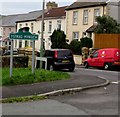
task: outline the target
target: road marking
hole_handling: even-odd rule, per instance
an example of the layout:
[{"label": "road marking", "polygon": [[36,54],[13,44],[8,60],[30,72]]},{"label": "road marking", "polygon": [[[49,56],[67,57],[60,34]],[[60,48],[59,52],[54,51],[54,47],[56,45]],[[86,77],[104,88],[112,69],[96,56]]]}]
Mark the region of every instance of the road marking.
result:
[{"label": "road marking", "polygon": [[75,68],[78,69],[89,71],[95,71],[99,72],[97,71],[101,72],[114,73],[118,73],[119,75],[120,72],[119,71],[115,71],[105,70],[96,69],[92,69],[88,68],[90,69],[80,68]]},{"label": "road marking", "polygon": [[116,84],[119,84],[120,82],[120,81],[114,81],[110,83]]}]

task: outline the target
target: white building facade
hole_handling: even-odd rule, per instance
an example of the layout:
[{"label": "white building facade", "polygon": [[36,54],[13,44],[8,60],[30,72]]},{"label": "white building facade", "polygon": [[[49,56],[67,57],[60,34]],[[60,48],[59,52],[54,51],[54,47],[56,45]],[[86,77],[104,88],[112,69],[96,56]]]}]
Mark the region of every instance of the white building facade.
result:
[{"label": "white building facade", "polygon": [[[46,49],[50,49],[51,47],[51,42],[50,37],[52,34],[54,30],[59,29],[60,29],[66,33],[66,18],[65,7],[58,7],[56,8],[52,8],[46,11],[44,15],[44,32],[43,36],[44,48]],[[41,41],[41,31],[42,19],[42,15],[39,15],[41,16],[33,20],[25,20],[17,21],[16,23],[17,27],[17,31],[21,28],[25,27],[29,27],[30,30],[28,30],[32,33],[37,34],[39,35],[39,39],[37,41],[36,39],[35,45],[35,49],[38,51],[40,51]],[[32,41],[26,40],[14,40],[14,48],[23,48],[28,46],[32,46]]]}]

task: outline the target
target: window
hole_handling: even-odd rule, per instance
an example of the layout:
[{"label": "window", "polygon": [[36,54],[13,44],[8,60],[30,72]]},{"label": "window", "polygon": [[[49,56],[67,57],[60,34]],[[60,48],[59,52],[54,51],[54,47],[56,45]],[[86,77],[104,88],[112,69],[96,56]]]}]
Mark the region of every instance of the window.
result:
[{"label": "window", "polygon": [[22,48],[22,40],[19,40],[19,48]]},{"label": "window", "polygon": [[49,31],[51,34],[52,28],[52,21],[49,21]]},{"label": "window", "polygon": [[32,47],[33,40],[32,42],[30,39],[30,47]]},{"label": "window", "polygon": [[57,29],[60,29],[61,31],[61,20],[58,20],[57,23]]},{"label": "window", "polygon": [[31,23],[31,32],[33,32],[34,25],[35,24]]},{"label": "window", "polygon": [[17,40],[13,41],[15,42],[15,49],[17,46]]},{"label": "window", "polygon": [[100,8],[96,9],[94,9],[94,23],[95,21],[97,16],[100,16]]},{"label": "window", "polygon": [[78,41],[79,37],[79,32],[73,32],[73,39],[77,39]]},{"label": "window", "polygon": [[3,31],[5,31],[5,28],[3,28]]},{"label": "window", "polygon": [[27,28],[28,24],[28,23],[26,23],[25,25]]},{"label": "window", "polygon": [[26,48],[29,44],[27,40],[25,42],[25,46]]},{"label": "window", "polygon": [[19,24],[19,27],[22,28],[22,24]]},{"label": "window", "polygon": [[10,33],[11,32],[11,28],[9,28]]},{"label": "window", "polygon": [[78,11],[74,11],[73,14],[73,24],[77,24],[78,22]]},{"label": "window", "polygon": [[93,56],[93,58],[97,58],[98,56],[98,52],[95,52]]},{"label": "window", "polygon": [[86,24],[84,25],[88,24],[88,10],[84,10],[83,15],[83,24]]}]

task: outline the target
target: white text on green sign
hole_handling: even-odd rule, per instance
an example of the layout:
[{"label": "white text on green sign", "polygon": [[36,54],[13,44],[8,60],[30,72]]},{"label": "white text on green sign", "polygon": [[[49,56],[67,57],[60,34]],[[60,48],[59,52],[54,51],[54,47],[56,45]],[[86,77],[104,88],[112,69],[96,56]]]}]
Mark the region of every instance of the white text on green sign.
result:
[{"label": "white text on green sign", "polygon": [[27,35],[23,34],[25,35],[21,34],[22,35],[18,34],[12,34],[11,32],[10,37],[10,39],[17,39],[30,40],[38,40],[38,35],[32,34],[34,35]]}]

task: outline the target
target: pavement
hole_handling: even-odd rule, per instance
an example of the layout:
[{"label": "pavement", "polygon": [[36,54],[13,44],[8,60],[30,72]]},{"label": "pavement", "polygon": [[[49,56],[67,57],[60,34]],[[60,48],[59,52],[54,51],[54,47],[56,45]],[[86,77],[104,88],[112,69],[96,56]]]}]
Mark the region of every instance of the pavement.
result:
[{"label": "pavement", "polygon": [[74,92],[80,91],[85,89],[98,87],[107,85],[108,83],[109,85],[109,81],[103,78],[101,78],[96,76],[80,75],[82,76],[70,73],[71,74],[71,78],[66,80],[61,80],[46,82],[42,82],[33,84],[29,84],[13,86],[3,86],[0,90],[2,90],[1,99],[4,99],[14,97],[19,97],[35,95],[42,96],[59,95],[61,95],[65,93]]}]

